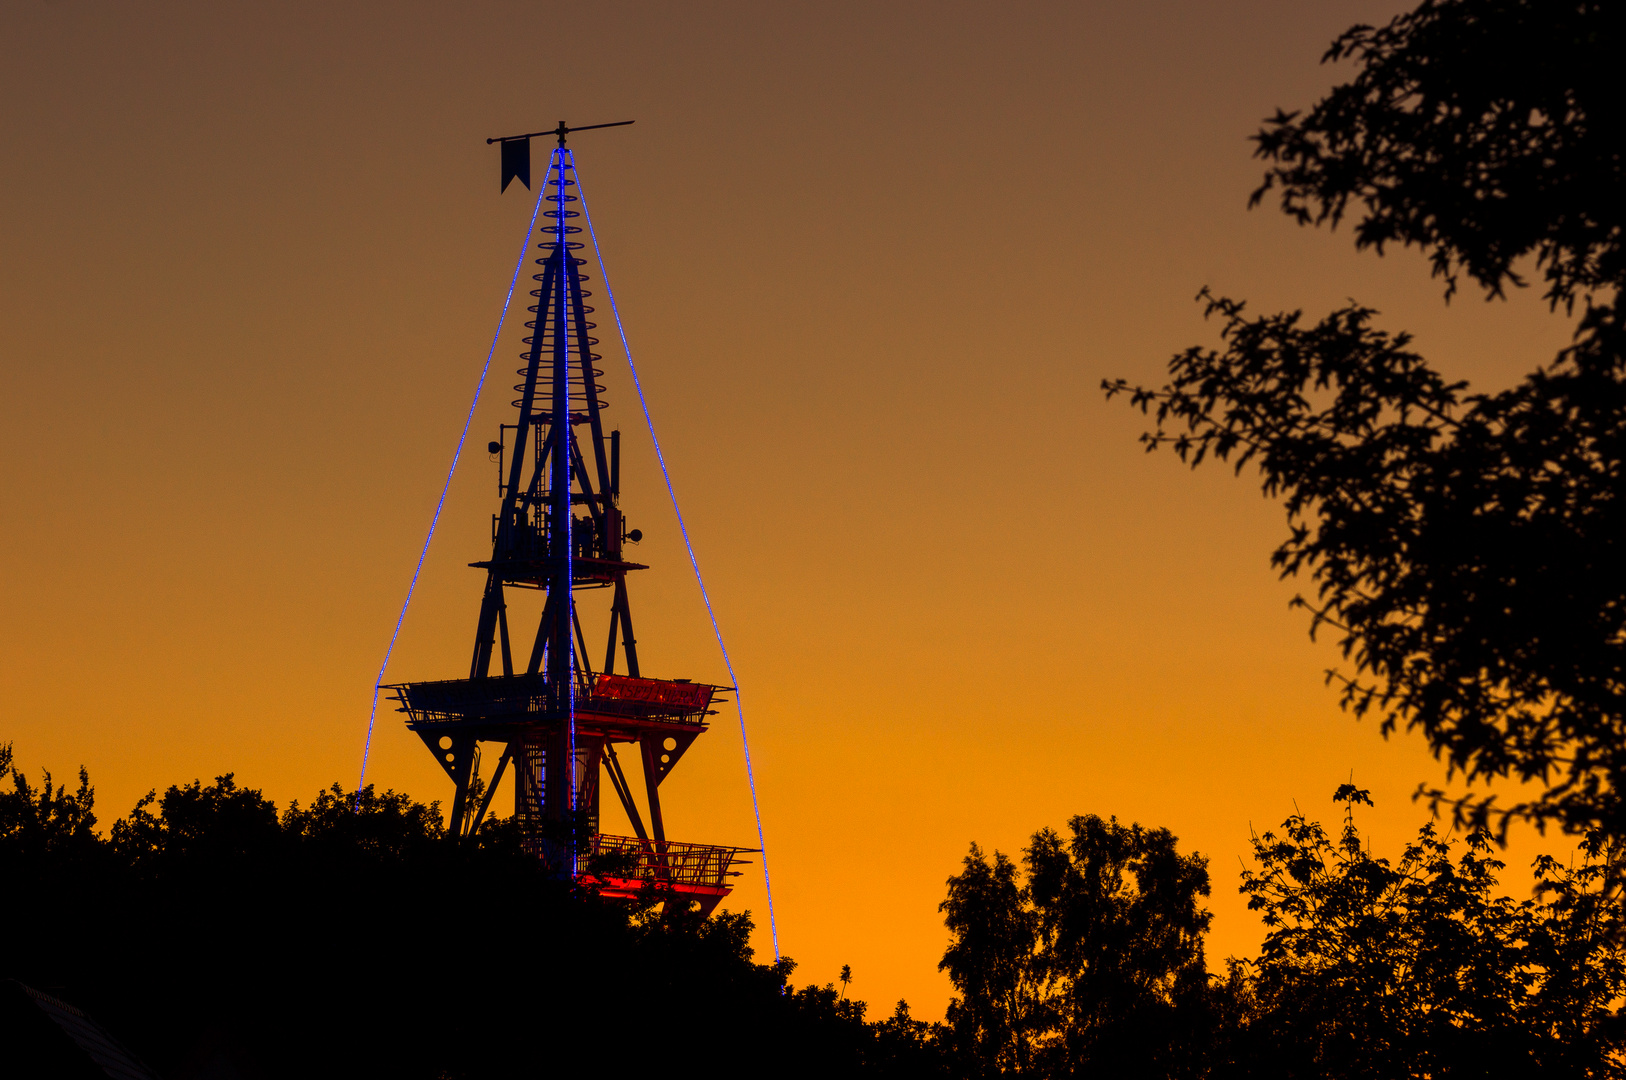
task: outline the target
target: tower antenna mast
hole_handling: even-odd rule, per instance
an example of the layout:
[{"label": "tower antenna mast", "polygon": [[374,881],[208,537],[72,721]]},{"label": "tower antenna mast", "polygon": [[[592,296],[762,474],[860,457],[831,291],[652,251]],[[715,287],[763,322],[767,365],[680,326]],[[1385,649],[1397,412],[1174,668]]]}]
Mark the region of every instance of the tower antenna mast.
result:
[{"label": "tower antenna mast", "polygon": [[[511,770],[515,817],[526,847],[555,875],[591,885],[607,896],[638,897],[646,888],[707,915],[729,892],[746,848],[668,841],[658,787],[709,723],[715,704],[734,687],[644,676],[634,635],[627,575],[648,568],[625,558],[624,545],[641,541],[641,531],[627,528],[621,508],[620,432],[604,430],[605,401],[587,291],[576,227],[575,161],[563,140],[569,132],[630,124],[626,121],[488,140],[502,143],[504,184],[516,177],[529,186],[528,139],[538,135],[557,135],[545,176],[548,222],[539,229],[534,315],[518,375],[515,423],[501,425],[489,448],[498,461],[498,511],[493,517],[491,558],[469,564],[485,576],[468,678],[403,683],[387,688],[454,785],[450,832],[468,838],[479,829],[506,771]],[[577,596],[600,590],[609,594],[602,665],[595,672],[581,623],[593,613]],[[540,593],[540,619],[527,657],[510,631],[510,603]],[[606,835],[599,828],[600,775],[607,776],[635,836]],[[503,747],[489,785],[479,782],[481,745]],[[629,749],[642,778],[642,807],[616,745]]]}]

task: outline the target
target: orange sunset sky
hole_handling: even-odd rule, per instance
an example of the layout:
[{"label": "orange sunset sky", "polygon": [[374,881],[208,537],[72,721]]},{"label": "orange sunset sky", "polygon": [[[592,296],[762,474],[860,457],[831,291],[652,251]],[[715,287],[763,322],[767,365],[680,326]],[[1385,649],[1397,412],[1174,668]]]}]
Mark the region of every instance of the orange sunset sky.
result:
[{"label": "orange sunset sky", "polygon": [[[1371,2],[917,3],[111,3],[31,0],[0,5],[0,732],[27,771],[90,769],[104,828],[149,789],[231,771],[281,804],[357,776],[373,683],[486,352],[532,203],[523,189],[499,197],[496,134],[636,118],[635,126],[574,137],[576,156],[649,402],[743,688],[785,953],[800,961],[797,982],[830,982],[845,962],[875,1013],[906,996],[921,1017],[938,1018],[948,997],[938,903],[972,840],[1015,855],[1033,830],[1084,812],[1166,826],[1212,862],[1210,963],[1256,950],[1262,931],[1235,891],[1249,836],[1299,809],[1332,820],[1331,790],[1352,775],[1378,802],[1362,819],[1391,851],[1427,817],[1411,791],[1444,775],[1420,741],[1344,717],[1322,679],[1336,652],[1314,643],[1266,560],[1285,527],[1254,481],[1140,451],[1141,418],[1097,390],[1105,375],[1155,381],[1174,351],[1215,337],[1192,298],[1200,287],[1316,316],[1352,297],[1379,309],[1449,375],[1498,388],[1552,355],[1571,328],[1529,292],[1491,304],[1468,292],[1448,306],[1417,253],[1355,254],[1348,231],[1307,230],[1246,201],[1261,172],[1246,138],[1276,106],[1307,106],[1341,74],[1317,61],[1336,32],[1401,10]],[[390,671],[392,679],[456,677],[467,671],[496,482],[483,445],[506,420],[521,330],[511,319]],[[603,303],[599,308],[611,421],[624,432],[623,509],[646,536],[631,586],[646,673],[726,682]],[[674,839],[754,845],[738,728],[725,711],[662,788]],[[429,801],[451,786],[397,713],[382,711],[368,779]],[[757,913],[759,957],[769,951],[762,879],[748,875],[727,906]],[[1515,891],[1539,839],[1516,832],[1507,880]]]}]

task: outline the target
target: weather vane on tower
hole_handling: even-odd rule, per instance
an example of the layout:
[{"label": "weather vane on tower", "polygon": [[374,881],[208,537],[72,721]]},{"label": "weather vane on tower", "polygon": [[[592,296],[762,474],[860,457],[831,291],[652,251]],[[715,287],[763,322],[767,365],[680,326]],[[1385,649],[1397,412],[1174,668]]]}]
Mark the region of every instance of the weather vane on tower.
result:
[{"label": "weather vane on tower", "polygon": [[505,192],[511,180],[518,179],[529,191],[530,187],[530,138],[550,135],[557,136],[559,148],[565,147],[567,134],[578,131],[629,125],[636,121],[626,121],[570,127],[561,119],[556,128],[519,135],[491,138],[486,139],[486,144],[501,143],[501,162],[502,172],[501,191]]}]

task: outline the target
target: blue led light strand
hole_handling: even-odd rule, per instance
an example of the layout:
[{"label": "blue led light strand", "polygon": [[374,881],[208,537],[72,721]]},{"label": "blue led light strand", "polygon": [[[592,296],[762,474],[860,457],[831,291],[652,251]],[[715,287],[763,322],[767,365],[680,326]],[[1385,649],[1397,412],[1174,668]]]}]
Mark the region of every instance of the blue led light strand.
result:
[{"label": "blue led light strand", "polygon": [[[716,616],[703,580],[697,559],[653,423],[651,414],[644,395],[621,318],[598,243],[578,171],[576,175],[578,199],[594,250],[595,257],[641,407],[704,605],[733,687],[746,769],[759,843],[770,924],[770,931],[776,963],[781,959],[765,839],[746,728],[742,693]],[[565,152],[574,171],[573,153],[566,148]]]},{"label": "blue led light strand", "polygon": [[512,297],[530,249],[531,240],[546,188],[545,182],[539,186],[538,196],[522,244],[521,252],[508,288],[491,345],[481,371],[469,410],[459,439],[404,601],[375,682],[356,797],[356,807],[359,812],[376,719],[379,695],[388,666],[427,555],[455,473],[511,303]]},{"label": "blue led light strand", "polygon": [[556,237],[559,255],[558,282],[558,323],[564,359],[560,396],[563,414],[554,416],[556,447],[561,445],[565,469],[564,485],[567,495],[564,506],[565,554],[567,593],[563,601],[561,618],[565,619],[565,640],[567,645],[568,725],[569,806],[571,814],[571,878],[578,873],[578,849],[574,829],[577,818],[580,779],[577,755],[577,725],[576,653],[573,566],[573,514],[569,497],[574,441],[569,402],[570,363],[569,358],[569,313],[570,291],[567,262],[570,258],[567,245],[566,190],[566,169],[573,171],[574,163],[563,146],[554,151],[552,161],[556,165],[557,197]]}]

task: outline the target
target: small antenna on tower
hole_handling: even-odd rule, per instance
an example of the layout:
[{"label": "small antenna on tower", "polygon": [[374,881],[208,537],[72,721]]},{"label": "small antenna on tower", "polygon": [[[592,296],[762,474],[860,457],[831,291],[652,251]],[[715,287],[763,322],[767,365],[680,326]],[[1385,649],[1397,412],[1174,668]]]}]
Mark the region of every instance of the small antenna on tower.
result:
[{"label": "small antenna on tower", "polygon": [[500,189],[504,192],[511,181],[517,178],[529,191],[530,187],[530,151],[529,142],[531,138],[552,135],[557,137],[559,147],[566,146],[566,134],[578,131],[629,125],[636,121],[627,121],[570,127],[562,119],[554,129],[504,137],[488,138],[486,144],[501,143],[502,180]]}]

